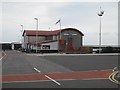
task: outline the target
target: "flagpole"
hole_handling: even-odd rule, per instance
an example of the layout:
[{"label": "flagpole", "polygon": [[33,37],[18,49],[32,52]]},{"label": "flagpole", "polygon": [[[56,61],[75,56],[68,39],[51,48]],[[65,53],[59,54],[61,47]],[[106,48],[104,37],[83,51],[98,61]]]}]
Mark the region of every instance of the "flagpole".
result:
[{"label": "flagpole", "polygon": [[60,54],[60,46],[61,34],[61,19],[60,19],[54,24],[58,24],[59,22],[60,28],[60,33],[58,46],[59,46],[58,51]]},{"label": "flagpole", "polygon": [[[60,20],[60,24],[59,22],[60,26],[60,40],[58,41],[62,42],[60,41],[61,39],[61,18]],[[60,52],[60,47],[59,49],[59,54]],[[61,45],[60,44],[60,46],[61,46]]]},{"label": "flagpole", "polygon": [[61,39],[61,18],[60,20],[60,41]]}]

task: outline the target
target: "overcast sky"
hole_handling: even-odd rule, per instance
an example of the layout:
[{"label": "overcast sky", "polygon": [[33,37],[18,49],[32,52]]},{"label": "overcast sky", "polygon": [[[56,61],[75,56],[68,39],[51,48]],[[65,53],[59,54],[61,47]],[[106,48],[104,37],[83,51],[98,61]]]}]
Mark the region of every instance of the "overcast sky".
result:
[{"label": "overcast sky", "polygon": [[98,45],[99,39],[99,18],[97,14],[99,11],[99,9],[100,5],[105,12],[102,18],[102,45],[118,45],[118,3],[116,2],[101,2],[103,3],[97,2],[3,2],[2,5],[2,41],[5,42],[20,42],[21,34],[21,24],[23,24],[25,30],[35,30],[36,26],[36,22],[34,19],[36,16],[39,20],[39,29],[42,30],[54,30],[59,29],[59,25],[55,25],[56,21],[60,19],[61,17],[61,20],[62,28],[66,28],[70,27],[75,28],[81,31],[84,35],[83,40],[83,44],[86,45]]}]

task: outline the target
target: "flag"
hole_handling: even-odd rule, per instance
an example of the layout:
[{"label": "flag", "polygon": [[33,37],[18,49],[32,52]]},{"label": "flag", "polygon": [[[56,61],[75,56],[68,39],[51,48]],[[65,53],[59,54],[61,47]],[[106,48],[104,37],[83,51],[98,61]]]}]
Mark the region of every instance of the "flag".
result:
[{"label": "flag", "polygon": [[58,24],[60,22],[60,18],[59,20],[54,24]]}]

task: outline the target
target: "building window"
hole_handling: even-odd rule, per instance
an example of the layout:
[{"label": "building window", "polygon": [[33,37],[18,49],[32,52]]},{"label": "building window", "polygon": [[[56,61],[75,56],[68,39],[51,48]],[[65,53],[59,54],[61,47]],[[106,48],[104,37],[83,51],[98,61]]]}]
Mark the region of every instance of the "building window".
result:
[{"label": "building window", "polygon": [[38,47],[41,47],[40,43],[39,45],[38,43]]},{"label": "building window", "polygon": [[50,49],[50,45],[44,45],[43,44],[42,49]]},{"label": "building window", "polygon": [[53,37],[53,40],[57,40],[57,36],[55,34]]}]

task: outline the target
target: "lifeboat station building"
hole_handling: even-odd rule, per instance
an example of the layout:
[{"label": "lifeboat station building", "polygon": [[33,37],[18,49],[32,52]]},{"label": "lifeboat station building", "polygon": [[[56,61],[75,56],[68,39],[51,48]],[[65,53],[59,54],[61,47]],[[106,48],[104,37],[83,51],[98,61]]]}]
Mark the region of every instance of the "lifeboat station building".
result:
[{"label": "lifeboat station building", "polygon": [[59,52],[73,51],[79,49],[81,46],[82,48],[83,42],[83,38],[84,34],[79,30],[74,28],[64,28],[66,29],[56,30],[51,31],[41,30],[24,30],[22,37],[23,35],[23,43],[22,43],[23,45],[22,46],[27,50],[29,50],[33,52],[57,52],[61,51]]}]

